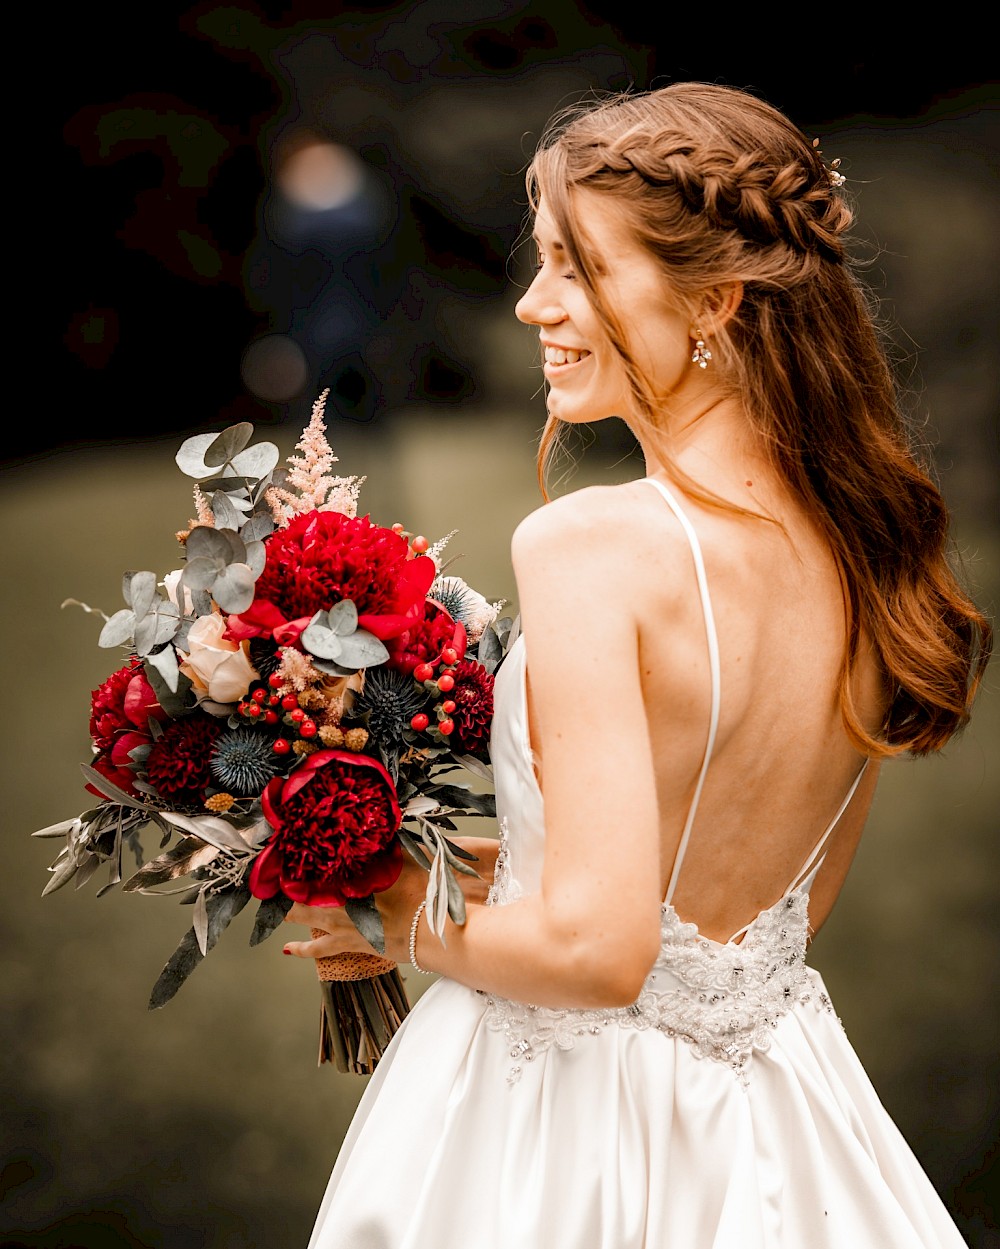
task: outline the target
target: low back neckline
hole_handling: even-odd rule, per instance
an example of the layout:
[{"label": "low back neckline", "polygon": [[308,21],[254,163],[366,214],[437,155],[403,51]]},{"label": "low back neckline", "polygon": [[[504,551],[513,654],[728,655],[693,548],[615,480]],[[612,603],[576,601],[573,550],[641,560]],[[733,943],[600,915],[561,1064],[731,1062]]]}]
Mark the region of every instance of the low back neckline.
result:
[{"label": "low back neckline", "polygon": [[[718,637],[702,549],[695,529],[674,493],[659,479],[647,476],[638,480],[654,487],[667,503],[680,525],[690,548],[703,612],[711,681],[709,721],[704,754],[678,846],[661,909],[670,909],[680,921],[672,902],[693,829],[699,803],[716,741],[721,709],[721,667]],[[796,892],[807,894],[825,859],[825,846],[856,793],[869,762],[866,757],[833,817],[785,890],[771,905],[763,908],[724,943],[702,935],[695,924],[699,937],[715,947],[736,946],[758,921]],[[526,644],[522,632],[516,639],[521,648],[521,671],[519,675],[522,717],[521,743],[531,783],[543,805],[544,797],[536,772],[536,756],[531,746],[528,713]]]}]

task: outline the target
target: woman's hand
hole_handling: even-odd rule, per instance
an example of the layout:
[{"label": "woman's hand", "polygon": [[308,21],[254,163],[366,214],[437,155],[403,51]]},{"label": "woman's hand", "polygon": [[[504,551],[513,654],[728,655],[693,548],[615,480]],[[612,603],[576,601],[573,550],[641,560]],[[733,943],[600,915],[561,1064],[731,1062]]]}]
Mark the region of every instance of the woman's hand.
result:
[{"label": "woman's hand", "polygon": [[[361,935],[342,907],[315,907],[295,902],[285,917],[285,922],[305,926],[313,930],[321,930],[324,935],[304,940],[286,942],[283,953],[296,957],[317,959],[347,952],[378,953]],[[392,887],[375,895],[385,934],[386,957],[404,963],[409,961],[409,931],[414,913],[426,895],[427,872],[408,859],[399,878]],[[480,874],[474,878],[461,873],[456,874],[467,902],[474,905],[485,903],[494,870],[499,843],[493,838],[456,837],[450,840],[477,856],[477,862],[469,864]]]}]

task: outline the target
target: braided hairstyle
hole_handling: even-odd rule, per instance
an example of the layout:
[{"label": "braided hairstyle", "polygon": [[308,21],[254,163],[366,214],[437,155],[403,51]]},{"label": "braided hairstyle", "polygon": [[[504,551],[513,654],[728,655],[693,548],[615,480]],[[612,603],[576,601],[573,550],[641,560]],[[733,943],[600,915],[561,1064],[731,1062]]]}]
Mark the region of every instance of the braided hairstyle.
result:
[{"label": "braided hairstyle", "polygon": [[[747,92],[709,84],[682,82],[655,91],[613,97],[563,113],[547,130],[526,175],[530,205],[537,211],[542,199],[627,376],[642,434],[664,449],[662,406],[631,355],[621,321],[602,293],[594,257],[575,220],[572,195],[577,188],[614,198],[616,211],[661,266],[674,298],[690,312],[693,325],[712,294],[739,282],[744,292],[736,312],[712,340],[721,383],[739,398],[751,427],[776,470],[823,530],[835,556],[844,588],[847,641],[839,698],[846,730],[858,748],[874,756],[935,751],[965,724],[991,650],[991,626],[961,589],[948,561],[948,513],[942,496],[916,455],[898,403],[892,371],[844,239],[854,215],[815,146],[781,113]],[[881,664],[889,701],[879,736],[867,733],[852,703],[852,678],[863,642],[871,645]],[[561,425],[550,415],[539,447],[539,477],[544,496],[546,471]],[[745,511],[697,487],[663,454],[664,462],[683,487],[707,504]]]}]

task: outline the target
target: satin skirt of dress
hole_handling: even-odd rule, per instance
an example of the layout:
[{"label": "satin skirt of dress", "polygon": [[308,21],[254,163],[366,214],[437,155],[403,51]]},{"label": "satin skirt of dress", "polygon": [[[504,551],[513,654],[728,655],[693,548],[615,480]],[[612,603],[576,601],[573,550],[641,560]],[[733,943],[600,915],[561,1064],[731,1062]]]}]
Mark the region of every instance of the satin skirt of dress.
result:
[{"label": "satin skirt of dress", "polygon": [[[485,997],[444,979],[431,987],[416,1004],[372,1077],[345,1140],[317,1217],[310,1249],[967,1249],[939,1197],[877,1097],[836,1016],[804,1002],[779,1020],[769,1049],[755,1054],[746,1086],[725,1064],[697,1056],[690,1044],[657,1031],[609,1028],[538,1056],[514,1085],[506,1081],[511,1061],[507,1038],[489,1027]],[[813,970],[818,998],[823,984]]]}]

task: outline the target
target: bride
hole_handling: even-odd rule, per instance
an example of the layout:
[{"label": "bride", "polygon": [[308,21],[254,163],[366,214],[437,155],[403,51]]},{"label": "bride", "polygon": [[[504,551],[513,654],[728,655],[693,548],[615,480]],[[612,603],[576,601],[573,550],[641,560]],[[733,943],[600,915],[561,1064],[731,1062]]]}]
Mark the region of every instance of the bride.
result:
[{"label": "bride", "polygon": [[[754,97],[725,87],[683,83],[578,109],[550,128],[528,172],[538,270],[516,313],[539,333],[550,412],[540,451],[540,479],[561,425],[622,417],[646,456],[644,479],[583,489],[544,504],[520,523],[511,542],[522,630],[498,672],[492,744],[501,838],[468,842],[492,872],[470,891],[467,923],[435,938],[422,911],[426,874],[415,866],[379,898],[390,957],[441,976],[409,1014],[367,1087],[316,1219],[310,1249],[960,1249],[958,1229],[876,1096],[804,951],[833,908],[861,836],[883,759],[938,750],[964,725],[990,648],[990,630],[947,566],[947,516],[941,496],[910,450],[886,361],[844,247],[851,216],[839,173],[784,116]],[[294,906],[287,919],[327,934],[286,946],[301,958],[369,948],[342,911]]]}]

